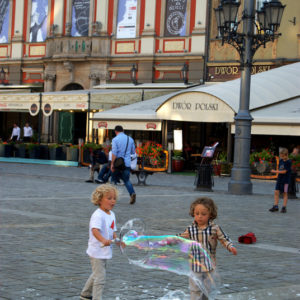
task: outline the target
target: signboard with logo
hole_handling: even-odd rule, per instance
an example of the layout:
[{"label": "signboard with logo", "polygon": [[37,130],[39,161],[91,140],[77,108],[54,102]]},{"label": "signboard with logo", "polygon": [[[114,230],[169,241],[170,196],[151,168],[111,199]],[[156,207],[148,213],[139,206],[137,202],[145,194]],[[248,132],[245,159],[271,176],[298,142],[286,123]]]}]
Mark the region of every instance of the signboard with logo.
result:
[{"label": "signboard with logo", "polygon": [[53,110],[53,106],[51,104],[47,103],[45,104],[44,104],[42,109],[45,116],[50,116],[52,114]]},{"label": "signboard with logo", "polygon": [[185,36],[186,34],[186,12],[187,0],[167,0],[166,7],[165,28],[164,32],[164,36],[168,37],[181,36]]},{"label": "signboard with logo", "polygon": [[161,131],[161,121],[147,121],[149,122],[142,121],[112,120],[95,120],[93,123],[93,128],[96,129],[111,129],[113,130],[117,125],[121,125],[124,129],[125,130],[131,130],[152,131]]},{"label": "signboard with logo", "polygon": [[73,0],[72,9],[72,22],[71,35],[74,36],[88,36],[89,26],[89,22],[90,4],[90,0]]},{"label": "signboard with logo", "polygon": [[29,112],[31,116],[36,116],[39,112],[39,104],[35,103],[32,103],[30,106]]},{"label": "signboard with logo", "polygon": [[[222,65],[218,66],[209,66],[208,69],[209,77],[209,81],[224,81],[236,79],[240,77],[241,76],[241,72],[239,66],[229,65]],[[272,65],[254,65],[252,66],[251,75],[267,71],[275,67]]]},{"label": "signboard with logo", "polygon": [[216,97],[205,93],[193,92],[181,94],[170,99],[157,109],[157,118],[164,120],[184,121],[195,122],[234,122],[234,111],[227,104]]},{"label": "signboard with logo", "polygon": [[136,26],[137,4],[137,0],[119,0],[118,3],[118,7],[117,28],[117,33],[116,35],[117,39],[126,38],[135,38],[136,36]]}]

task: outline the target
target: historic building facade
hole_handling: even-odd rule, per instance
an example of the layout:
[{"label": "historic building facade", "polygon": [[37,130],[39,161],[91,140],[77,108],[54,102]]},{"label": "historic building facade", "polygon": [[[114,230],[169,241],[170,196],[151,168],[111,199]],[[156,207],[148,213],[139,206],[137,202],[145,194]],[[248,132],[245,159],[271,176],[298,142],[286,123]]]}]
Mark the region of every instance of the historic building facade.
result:
[{"label": "historic building facade", "polygon": [[[95,85],[113,83],[132,83],[131,71],[135,66],[137,83],[183,83],[182,66],[187,65],[187,79],[191,82],[198,84],[203,81],[205,48],[207,0],[45,0],[2,0],[0,10],[0,91],[5,92],[10,88],[15,91],[28,86],[31,92],[48,92],[92,89]],[[18,122],[22,127],[25,120],[29,120],[37,128],[37,113],[29,115],[27,107],[17,105],[18,98],[13,104],[0,103],[0,113],[3,126],[8,128],[5,132],[0,132],[1,136],[7,136],[13,122]],[[71,110],[62,104],[59,110],[55,109],[47,114],[43,108],[43,132],[49,136],[49,131],[58,131],[60,115],[67,115]],[[77,120],[76,127],[86,127],[86,105],[71,108]],[[5,99],[12,99],[12,96]]]},{"label": "historic building facade", "polygon": [[1,9],[0,38],[0,66],[5,72],[6,83],[22,85],[31,84],[43,86],[42,90],[47,92],[74,89],[88,89],[100,83],[115,82],[130,82],[130,71],[134,63],[137,70],[137,81],[142,82],[181,81],[181,70],[185,62],[189,67],[189,81],[198,82],[203,78],[203,66],[205,47],[206,9],[206,0],[89,0],[3,0]]}]

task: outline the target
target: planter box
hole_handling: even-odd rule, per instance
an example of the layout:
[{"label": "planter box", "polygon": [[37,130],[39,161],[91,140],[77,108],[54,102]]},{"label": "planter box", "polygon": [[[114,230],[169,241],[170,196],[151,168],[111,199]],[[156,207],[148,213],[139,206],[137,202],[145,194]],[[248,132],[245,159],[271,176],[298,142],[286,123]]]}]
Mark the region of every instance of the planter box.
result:
[{"label": "planter box", "polygon": [[40,157],[40,148],[41,147],[37,146],[35,147],[34,147],[30,149],[28,149],[28,152],[29,158],[34,159],[39,159]]},{"label": "planter box", "polygon": [[78,148],[75,148],[67,147],[67,150],[66,155],[67,161],[78,161]]},{"label": "planter box", "polygon": [[6,144],[4,148],[4,156],[7,157],[11,157],[13,153],[13,146],[8,144]]},{"label": "planter box", "polygon": [[16,153],[15,151],[16,157],[25,158],[26,156],[26,146],[23,144],[17,144],[15,145]]},{"label": "planter box", "polygon": [[56,152],[57,148],[50,148],[48,149],[49,153],[49,159],[52,160],[56,160]]},{"label": "planter box", "polygon": [[172,160],[172,171],[177,172],[179,172],[183,170],[184,166],[184,160]]},{"label": "planter box", "polygon": [[4,157],[5,153],[5,144],[0,144],[0,157]]}]

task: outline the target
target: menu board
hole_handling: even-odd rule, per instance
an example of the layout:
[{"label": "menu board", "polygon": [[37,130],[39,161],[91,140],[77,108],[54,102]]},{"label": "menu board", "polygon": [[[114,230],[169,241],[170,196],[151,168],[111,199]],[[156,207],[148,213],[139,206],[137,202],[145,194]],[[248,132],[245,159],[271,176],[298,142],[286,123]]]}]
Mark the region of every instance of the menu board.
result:
[{"label": "menu board", "polygon": [[124,38],[135,38],[136,36],[136,27],[137,5],[137,0],[119,0],[118,5],[117,29],[117,33],[116,35],[117,39]]},{"label": "menu board", "polygon": [[1,0],[0,3],[0,43],[8,43],[8,39],[9,21],[9,0]]},{"label": "menu board", "polygon": [[187,0],[167,0],[166,7],[165,28],[164,32],[164,36],[168,37],[177,36],[185,36],[186,34],[186,12]]},{"label": "menu board", "polygon": [[88,36],[89,28],[89,22],[90,4],[90,0],[73,0],[72,7],[72,24],[71,35],[74,36]]},{"label": "menu board", "polygon": [[48,5],[48,0],[32,0],[31,15],[30,32],[30,36],[29,41],[34,43],[35,42],[43,42],[46,40],[47,34],[47,27]]}]

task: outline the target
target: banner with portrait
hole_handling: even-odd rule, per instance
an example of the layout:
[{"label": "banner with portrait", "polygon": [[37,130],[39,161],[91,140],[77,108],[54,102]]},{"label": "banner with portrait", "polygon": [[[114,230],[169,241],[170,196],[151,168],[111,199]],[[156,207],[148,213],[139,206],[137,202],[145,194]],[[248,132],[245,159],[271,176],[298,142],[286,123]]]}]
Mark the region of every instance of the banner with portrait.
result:
[{"label": "banner with portrait", "polygon": [[137,5],[137,0],[119,0],[118,5],[117,29],[116,39],[127,38],[135,38],[136,36],[136,27]]},{"label": "banner with portrait", "polygon": [[88,36],[89,28],[89,24],[90,4],[90,0],[73,0],[72,7],[72,24],[71,35],[75,37],[76,36]]},{"label": "banner with portrait", "polygon": [[187,16],[186,13],[187,0],[167,0],[166,7],[165,28],[164,32],[164,36],[168,37],[181,36],[185,36],[186,34],[186,20]]},{"label": "banner with portrait", "polygon": [[9,23],[9,0],[1,0],[0,3],[0,43],[8,43],[8,39]]},{"label": "banner with portrait", "polygon": [[47,28],[48,6],[48,0],[32,0],[31,13],[30,33],[30,37],[29,41],[34,43],[35,42],[43,42],[46,40],[47,34]]}]

